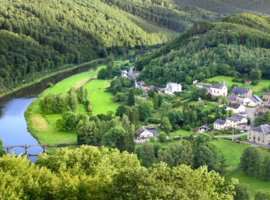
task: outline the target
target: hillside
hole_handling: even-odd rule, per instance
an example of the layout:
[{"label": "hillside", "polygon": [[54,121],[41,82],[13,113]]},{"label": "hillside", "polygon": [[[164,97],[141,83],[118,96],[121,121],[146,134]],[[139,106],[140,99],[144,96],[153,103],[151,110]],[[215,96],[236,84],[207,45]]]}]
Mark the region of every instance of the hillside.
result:
[{"label": "hillside", "polygon": [[137,17],[147,21],[149,23],[172,30],[179,32],[182,32],[192,25],[196,22],[201,21],[205,21],[207,20],[211,22],[217,21],[222,18],[222,15],[215,13],[193,6],[183,4],[169,0],[150,0],[146,1],[142,0],[100,0],[103,2],[113,7],[116,7]]},{"label": "hillside", "polygon": [[[263,78],[270,79],[270,34],[244,25],[237,24],[237,19],[235,23],[219,22],[214,23],[204,22],[197,23],[192,27],[158,50],[153,53],[142,58],[135,63],[138,70],[144,69],[138,78],[147,80],[154,85],[163,85],[169,82],[184,82],[189,85],[193,80],[197,79],[201,81],[206,78],[218,75],[228,75],[233,76],[237,73],[242,75],[246,74],[247,76],[251,75],[252,70],[256,68],[261,70]],[[259,24],[261,23],[254,15],[253,19]],[[266,23],[265,26],[261,25],[262,31],[268,27]],[[240,19],[243,16],[239,15]],[[187,79],[187,74],[189,75]]]},{"label": "hillside", "polygon": [[187,4],[196,6],[203,9],[218,13],[228,14],[241,13],[261,13],[270,14],[270,5],[268,0],[174,0],[176,1]]},{"label": "hillside", "polygon": [[125,48],[141,48],[141,46],[150,46],[165,43],[177,35],[177,33],[169,30],[165,30],[159,27],[152,25],[147,27],[147,23],[139,18],[134,24],[123,12],[116,8],[103,3],[99,0],[87,0],[61,1],[57,0],[37,1],[28,0],[22,1],[16,0],[12,1],[6,0],[0,1],[0,95],[3,91],[7,91],[20,85],[22,80],[29,80],[35,78],[39,72],[50,70],[54,70],[66,64],[71,63],[79,64],[85,62],[101,57],[105,57],[111,53],[117,54],[128,53]]}]

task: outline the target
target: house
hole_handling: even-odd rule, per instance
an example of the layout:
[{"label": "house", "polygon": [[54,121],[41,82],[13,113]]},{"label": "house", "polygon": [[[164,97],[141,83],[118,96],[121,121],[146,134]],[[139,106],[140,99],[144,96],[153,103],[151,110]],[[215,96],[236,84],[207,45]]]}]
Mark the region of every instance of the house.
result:
[{"label": "house", "polygon": [[127,77],[125,78],[129,77],[127,75],[127,70],[122,70],[121,76],[123,77]]},{"label": "house", "polygon": [[247,139],[250,141],[261,144],[265,145],[269,145],[270,141],[270,125],[266,124],[250,129],[247,133]]},{"label": "house", "polygon": [[147,128],[145,129],[154,129],[154,125],[150,125],[145,127]]},{"label": "house", "polygon": [[199,81],[195,80],[193,81],[193,85],[194,85]]},{"label": "house", "polygon": [[148,86],[145,90],[146,91],[154,91],[155,90],[155,86],[151,85],[152,86]]},{"label": "house", "polygon": [[137,130],[136,130],[134,134],[135,138],[139,139],[144,138],[151,138],[149,137],[154,136],[154,134],[147,130],[141,127]]},{"label": "house", "polygon": [[158,92],[159,94],[163,94],[165,90],[166,89],[161,88],[158,88]]},{"label": "house", "polygon": [[241,115],[235,114],[231,115],[233,116],[227,118],[226,121],[226,126],[232,128],[240,129],[243,127],[241,126],[245,126],[249,123],[248,122],[247,118]]},{"label": "house", "polygon": [[269,109],[266,109],[262,110],[258,112],[258,116],[263,117],[263,115],[264,115],[266,111],[270,111]]},{"label": "house", "polygon": [[236,96],[226,96],[226,97],[228,101],[228,103],[232,103],[236,104],[240,101],[238,101],[238,97]]},{"label": "house", "polygon": [[206,124],[207,125],[204,125],[198,128],[198,132],[200,133],[205,132],[210,132],[211,131],[211,127],[210,126]]},{"label": "house", "polygon": [[135,88],[143,88],[143,87],[147,85],[143,82],[145,81],[137,81],[139,82],[135,81]]},{"label": "house", "polygon": [[266,101],[270,100],[270,93],[263,93],[262,97],[263,95],[263,99],[268,100]]},{"label": "house", "polygon": [[245,106],[242,105],[238,103],[229,103],[227,106],[226,111],[231,110],[233,110],[233,113],[236,113],[245,112]]},{"label": "house", "polygon": [[222,130],[226,128],[226,121],[219,119],[217,119],[214,123],[214,129],[218,130]]},{"label": "house", "polygon": [[240,112],[237,114],[247,118],[248,116],[246,112]]},{"label": "house", "polygon": [[209,92],[213,95],[217,96],[221,95],[223,96],[227,96],[228,88],[228,87],[229,86],[225,85],[225,81],[223,78],[221,85],[217,84],[211,85],[213,86],[209,85],[201,84],[202,83],[197,84],[197,87],[201,88],[205,87],[208,91]]},{"label": "house", "polygon": [[129,74],[128,73],[127,78],[131,80],[132,79],[134,79],[133,75]]},{"label": "house", "polygon": [[262,104],[263,100],[259,97],[256,95],[252,95],[254,96],[251,96],[244,98],[243,103],[244,105],[253,106],[258,106]]},{"label": "house", "polygon": [[172,95],[175,93],[173,92],[180,92],[182,91],[182,87],[181,84],[180,84],[169,82],[168,84],[167,82],[167,87],[165,89],[165,93]]},{"label": "house", "polygon": [[247,85],[251,85],[252,82],[250,81],[245,81],[244,84]]},{"label": "house", "polygon": [[232,91],[231,90],[231,94],[232,96],[247,97],[252,96],[252,90],[248,88],[234,87]]},{"label": "house", "polygon": [[257,114],[261,111],[266,109],[270,109],[270,101],[265,101],[267,102],[262,102],[262,103],[259,107],[255,109],[256,114]]}]

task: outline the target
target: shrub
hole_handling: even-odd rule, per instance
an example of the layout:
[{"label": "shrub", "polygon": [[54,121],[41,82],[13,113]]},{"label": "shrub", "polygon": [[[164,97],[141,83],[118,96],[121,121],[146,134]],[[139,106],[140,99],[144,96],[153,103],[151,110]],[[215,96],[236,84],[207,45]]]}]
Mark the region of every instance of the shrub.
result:
[{"label": "shrub", "polygon": [[53,87],[53,85],[50,81],[50,83],[47,83],[47,88],[49,88]]},{"label": "shrub", "polygon": [[259,81],[255,80],[257,81],[252,81],[251,85],[255,85],[254,86],[258,85]]},{"label": "shrub", "polygon": [[160,133],[159,136],[158,136],[161,142],[166,142],[167,138],[166,140],[166,134],[164,133]]},{"label": "shrub", "polygon": [[191,128],[188,124],[185,128],[186,131],[191,131]]},{"label": "shrub", "polygon": [[162,123],[160,122],[162,121],[154,118],[149,118],[148,121],[148,123],[158,124]]},{"label": "shrub", "polygon": [[58,119],[56,122],[56,127],[58,130],[62,130],[63,126],[63,122],[62,119]]},{"label": "shrub", "polygon": [[154,136],[151,136],[150,138],[150,142],[155,143],[156,141]]}]

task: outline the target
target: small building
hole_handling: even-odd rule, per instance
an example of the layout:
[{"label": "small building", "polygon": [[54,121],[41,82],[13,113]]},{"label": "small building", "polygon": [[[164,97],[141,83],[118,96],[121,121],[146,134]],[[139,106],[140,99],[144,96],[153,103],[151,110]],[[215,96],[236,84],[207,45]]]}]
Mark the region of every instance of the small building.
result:
[{"label": "small building", "polygon": [[143,88],[143,87],[147,85],[143,82],[145,81],[137,81],[139,82],[135,81],[135,88]]},{"label": "small building", "polygon": [[131,80],[132,79],[134,79],[133,75],[129,74],[128,73],[127,78]]},{"label": "small building", "polygon": [[263,115],[264,115],[266,111],[270,111],[269,109],[266,109],[262,110],[258,112],[258,116],[263,117]]},{"label": "small building", "polygon": [[270,141],[270,125],[266,124],[250,129],[247,133],[247,138],[249,141],[265,145],[269,145]]},{"label": "small building", "polygon": [[166,90],[162,88],[158,88],[157,90],[159,94],[163,94],[165,91]]},{"label": "small building", "polygon": [[195,80],[193,81],[193,85],[197,84],[197,82],[199,81]]},{"label": "small building", "polygon": [[226,96],[226,97],[228,101],[228,103],[238,104],[239,103],[238,98],[237,96]]},{"label": "small building", "polygon": [[226,128],[226,121],[219,119],[217,119],[214,123],[214,129],[218,130],[222,130]]},{"label": "small building", "polygon": [[263,100],[259,97],[256,95],[252,95],[254,96],[251,96],[244,98],[243,103],[244,105],[253,106],[258,106],[262,104]]},{"label": "small building", "polygon": [[229,103],[226,109],[226,111],[231,110],[233,110],[233,113],[236,113],[245,112],[245,106],[238,103]]},{"label": "small building", "polygon": [[152,85],[145,88],[147,89],[144,90],[149,91],[154,91],[155,90],[155,86]]},{"label": "small building", "polygon": [[263,99],[268,100],[266,101],[270,100],[270,93],[263,93],[262,97],[263,95]]},{"label": "small building", "polygon": [[165,89],[165,93],[172,95],[175,93],[173,92],[180,92],[182,91],[182,87],[181,84],[180,84],[169,82],[168,84],[167,82],[167,87]]},{"label": "small building", "polygon": [[142,72],[139,71],[135,71],[134,74],[135,78]]},{"label": "small building", "polygon": [[247,118],[248,116],[246,112],[240,112],[237,114]]},{"label": "small building", "polygon": [[205,132],[210,132],[211,131],[211,127],[210,126],[206,124],[207,125],[204,125],[198,128],[198,132],[200,133]]},{"label": "small building", "polygon": [[154,129],[154,125],[150,125],[145,127],[147,128],[145,129]]},{"label": "small building", "polygon": [[136,139],[147,138],[151,138],[149,137],[154,136],[154,134],[147,130],[141,127],[139,129],[135,131],[134,135]]},{"label": "small building", "polygon": [[126,75],[128,74],[127,71],[128,70],[122,70],[121,75],[123,77],[127,77],[125,78],[129,77]]},{"label": "small building", "polygon": [[231,90],[231,94],[232,96],[247,97],[252,96],[252,90],[248,88],[234,87],[232,91]]},{"label": "small building", "polygon": [[245,81],[244,84],[247,85],[251,85],[252,81]]},{"label": "small building", "polygon": [[227,118],[226,121],[226,126],[231,128],[240,129],[243,127],[241,126],[245,126],[249,123],[248,122],[247,118],[241,115],[235,114],[231,115],[233,116]]},{"label": "small building", "polygon": [[205,87],[209,93],[210,92],[213,95],[217,96],[221,95],[223,96],[227,96],[228,88],[227,84],[226,86],[225,84],[225,80],[222,80],[222,81],[221,85],[217,84],[211,85],[207,85],[199,83],[198,82],[197,87],[201,88]]},{"label": "small building", "polygon": [[259,107],[255,109],[256,114],[257,114],[261,111],[266,109],[270,109],[270,101],[265,101],[267,102],[262,102],[262,103]]}]

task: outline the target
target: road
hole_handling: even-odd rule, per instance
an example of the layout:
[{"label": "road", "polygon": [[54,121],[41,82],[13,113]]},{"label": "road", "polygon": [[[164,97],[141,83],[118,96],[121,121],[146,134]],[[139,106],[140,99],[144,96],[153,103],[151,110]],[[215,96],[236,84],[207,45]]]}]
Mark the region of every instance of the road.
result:
[{"label": "road", "polygon": [[133,72],[133,68],[135,67],[131,67],[129,71],[129,75],[132,75],[133,79],[135,79]]},{"label": "road", "polygon": [[251,108],[247,107],[246,106],[245,111],[250,119],[251,119],[251,128],[253,128],[253,124],[255,111],[256,108]]},{"label": "road", "polygon": [[[214,138],[231,138],[232,136],[233,135],[231,135],[226,136],[214,136]],[[237,137],[247,135],[247,131],[246,133],[235,135],[234,134],[233,137]]]}]

